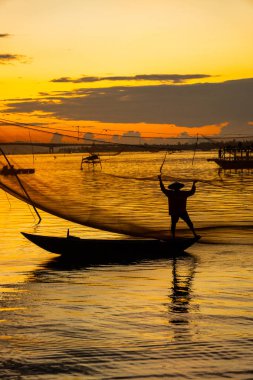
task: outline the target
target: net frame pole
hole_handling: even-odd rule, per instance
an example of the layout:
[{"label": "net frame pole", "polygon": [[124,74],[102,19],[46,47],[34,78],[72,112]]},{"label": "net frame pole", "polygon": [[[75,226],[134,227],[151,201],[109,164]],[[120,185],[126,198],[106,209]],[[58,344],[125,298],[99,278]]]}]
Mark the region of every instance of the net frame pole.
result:
[{"label": "net frame pole", "polygon": [[[42,219],[30,196],[26,189],[25,188],[17,173],[14,170],[14,174],[17,179],[18,182],[20,186],[24,192],[26,196],[29,201],[28,203],[30,203],[39,219],[38,225],[40,223]],[[5,159],[9,166],[10,168],[11,166],[11,164],[7,156],[3,150],[1,146],[0,149],[0,151],[3,155]]]}]

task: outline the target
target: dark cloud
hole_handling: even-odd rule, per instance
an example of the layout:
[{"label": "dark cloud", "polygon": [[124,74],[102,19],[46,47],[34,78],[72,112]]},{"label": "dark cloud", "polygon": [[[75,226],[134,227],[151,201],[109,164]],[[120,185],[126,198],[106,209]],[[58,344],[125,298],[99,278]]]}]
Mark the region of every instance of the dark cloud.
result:
[{"label": "dark cloud", "polygon": [[0,54],[0,64],[13,63],[11,62],[16,61],[20,62],[25,63],[26,59],[26,57],[22,55],[12,54]]},{"label": "dark cloud", "polygon": [[13,113],[41,111],[59,118],[69,120],[88,120],[104,122],[127,123],[139,123],[172,124],[189,127],[217,124],[228,122],[227,132],[235,132],[252,133],[253,127],[247,124],[253,120],[253,78],[241,80],[229,81],[221,83],[212,83],[180,85],[141,86],[135,87],[126,86],[94,89],[78,89],[72,92],[59,92],[54,97],[29,100],[13,101],[8,103],[8,111]]},{"label": "dark cloud", "polygon": [[142,80],[149,81],[169,82],[176,83],[182,83],[188,80],[197,79],[210,78],[212,75],[202,74],[187,74],[183,75],[177,74],[142,74],[144,75],[126,76],[107,76],[103,77],[87,76],[83,76],[79,78],[75,79],[68,77],[62,77],[51,80],[51,82],[58,83],[87,83],[103,81],[107,80],[108,81],[144,81]]},{"label": "dark cloud", "polygon": [[98,77],[89,76],[85,76],[77,79],[73,79],[68,77],[62,77],[55,79],[51,80],[51,82],[58,83],[77,83],[88,82],[88,83],[92,82],[96,82],[101,80],[103,80]]},{"label": "dark cloud", "polygon": [[[26,63],[28,58],[22,55],[6,53],[0,53],[0,64],[6,64],[11,63],[15,61]],[[7,38],[11,36],[10,34],[6,33],[0,33],[0,38]]]}]

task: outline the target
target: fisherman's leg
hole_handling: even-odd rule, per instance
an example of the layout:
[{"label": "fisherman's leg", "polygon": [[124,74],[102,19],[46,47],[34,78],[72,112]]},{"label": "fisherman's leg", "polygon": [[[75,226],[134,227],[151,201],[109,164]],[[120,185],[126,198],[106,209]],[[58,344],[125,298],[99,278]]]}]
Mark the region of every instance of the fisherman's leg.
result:
[{"label": "fisherman's leg", "polygon": [[188,226],[192,232],[195,238],[196,236],[196,238],[200,236],[198,235],[197,234],[195,230],[192,222],[187,212],[185,213],[181,215],[180,214],[181,219],[183,219]]},{"label": "fisherman's leg", "polygon": [[176,225],[179,219],[179,217],[174,215],[171,215],[171,230],[172,238],[174,239],[175,237]]}]

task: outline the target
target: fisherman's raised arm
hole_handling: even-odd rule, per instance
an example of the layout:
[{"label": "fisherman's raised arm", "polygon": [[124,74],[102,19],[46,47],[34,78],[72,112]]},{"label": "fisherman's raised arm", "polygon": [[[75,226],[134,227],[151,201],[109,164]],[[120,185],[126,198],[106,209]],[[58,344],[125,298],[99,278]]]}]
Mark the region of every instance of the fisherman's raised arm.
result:
[{"label": "fisherman's raised arm", "polygon": [[196,190],[196,182],[199,182],[196,180],[194,180],[192,186],[191,190],[189,192],[189,196],[194,195],[194,194]]},{"label": "fisherman's raised arm", "polygon": [[168,191],[165,189],[165,187],[162,181],[161,175],[158,175],[158,177],[160,185],[161,190],[166,196],[167,194]]}]

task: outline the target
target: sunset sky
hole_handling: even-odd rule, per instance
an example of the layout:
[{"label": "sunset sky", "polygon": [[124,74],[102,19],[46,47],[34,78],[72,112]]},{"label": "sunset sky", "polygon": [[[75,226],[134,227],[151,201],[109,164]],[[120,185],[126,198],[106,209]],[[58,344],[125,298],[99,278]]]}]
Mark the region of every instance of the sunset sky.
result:
[{"label": "sunset sky", "polygon": [[253,49],[252,45],[253,31],[253,0],[69,0],[0,0],[0,82],[1,86],[0,105],[0,118],[15,121],[48,125],[82,127],[88,132],[107,131],[118,133],[129,131],[138,131],[144,135],[178,136],[187,134],[194,136],[198,133],[205,135],[253,135]]}]

